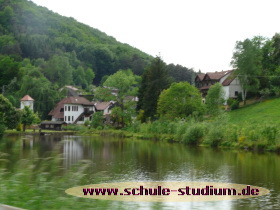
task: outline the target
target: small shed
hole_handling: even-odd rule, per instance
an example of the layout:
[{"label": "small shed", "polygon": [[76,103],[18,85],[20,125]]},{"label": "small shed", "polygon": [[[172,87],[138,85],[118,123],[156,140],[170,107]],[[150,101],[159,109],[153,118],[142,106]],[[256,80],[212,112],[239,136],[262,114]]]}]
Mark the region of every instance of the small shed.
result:
[{"label": "small shed", "polygon": [[63,121],[43,121],[42,123],[41,121],[40,127],[41,129],[50,130],[63,130],[63,127],[67,125],[67,123]]}]

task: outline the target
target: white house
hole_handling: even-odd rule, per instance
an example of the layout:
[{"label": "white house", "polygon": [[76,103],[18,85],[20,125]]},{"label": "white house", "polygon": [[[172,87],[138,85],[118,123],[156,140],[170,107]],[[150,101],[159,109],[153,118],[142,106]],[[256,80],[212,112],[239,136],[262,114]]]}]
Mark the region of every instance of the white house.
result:
[{"label": "white house", "polygon": [[87,120],[91,120],[92,113],[93,114],[96,110],[94,104],[83,97],[74,96],[72,97],[68,97],[61,100],[49,114],[50,115],[52,116],[52,121],[63,121],[67,123],[68,124],[82,124]]},{"label": "white house", "polygon": [[205,74],[203,73],[197,75],[195,79],[195,85],[201,92],[204,99],[210,87],[214,84],[218,82],[222,84],[224,92],[224,99],[227,100],[230,98],[237,98],[240,92],[241,93],[242,92],[242,88],[240,84],[240,82],[236,76],[235,78],[234,73],[233,75],[234,70],[227,70],[229,71],[213,72],[209,72]]},{"label": "white house", "polygon": [[34,107],[34,99],[29,96],[30,95],[26,95],[20,100],[20,102],[21,100],[20,109],[24,109],[25,106],[28,106],[32,111]]}]

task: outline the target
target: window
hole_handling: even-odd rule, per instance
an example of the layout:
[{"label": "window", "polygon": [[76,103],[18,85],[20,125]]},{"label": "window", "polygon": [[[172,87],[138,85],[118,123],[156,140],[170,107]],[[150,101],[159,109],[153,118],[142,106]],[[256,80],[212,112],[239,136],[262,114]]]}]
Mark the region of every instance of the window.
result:
[{"label": "window", "polygon": [[46,128],[49,128],[49,125],[45,125]]},{"label": "window", "polygon": [[68,116],[68,121],[70,121],[70,116]]},{"label": "window", "polygon": [[235,96],[238,96],[238,91],[235,91]]},{"label": "window", "polygon": [[74,116],[72,116],[72,121],[74,121]]},{"label": "window", "polygon": [[72,106],[72,111],[74,111],[74,106]]},{"label": "window", "polygon": [[70,111],[70,106],[68,106],[68,111]]},{"label": "window", "polygon": [[65,116],[65,121],[67,121],[67,116]]},{"label": "window", "polygon": [[78,107],[77,105],[77,110],[75,111],[78,111]]},{"label": "window", "polygon": [[64,110],[67,111],[67,106],[66,107],[65,105]]}]

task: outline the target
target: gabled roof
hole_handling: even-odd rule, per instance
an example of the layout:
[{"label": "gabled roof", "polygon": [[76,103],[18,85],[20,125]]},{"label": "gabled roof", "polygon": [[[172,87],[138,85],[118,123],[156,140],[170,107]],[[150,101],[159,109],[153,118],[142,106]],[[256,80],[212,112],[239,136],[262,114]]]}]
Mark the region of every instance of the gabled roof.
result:
[{"label": "gabled roof", "polygon": [[28,95],[26,95],[19,101],[33,101],[35,100]]},{"label": "gabled roof", "polygon": [[219,80],[226,75],[232,72],[234,70],[227,70],[229,71],[214,72],[209,72],[205,74],[209,76],[208,77],[212,80]]},{"label": "gabled roof", "polygon": [[61,112],[62,108],[64,108],[64,104],[72,104],[83,105],[87,105],[94,106],[94,103],[90,101],[83,97],[80,97],[77,96],[73,97],[68,97],[63,99],[59,102],[56,105],[54,109],[49,112],[49,115],[51,115],[56,118],[64,118],[64,112]]},{"label": "gabled roof", "polygon": [[204,73],[201,73],[197,74],[197,76],[200,80],[201,81],[202,81],[205,75]]},{"label": "gabled roof", "polygon": [[226,78],[222,84],[223,86],[227,86],[231,84],[231,82],[236,78],[234,77],[228,76],[230,77]]},{"label": "gabled roof", "polygon": [[62,99],[62,100],[64,104],[73,104],[88,105],[95,105],[93,104],[95,103],[91,102],[85,98],[83,97],[75,96],[71,96],[73,97],[69,97]]},{"label": "gabled roof", "polygon": [[109,107],[112,103],[113,102],[97,102],[94,104],[96,108],[96,110],[101,111],[102,109],[102,111]]}]

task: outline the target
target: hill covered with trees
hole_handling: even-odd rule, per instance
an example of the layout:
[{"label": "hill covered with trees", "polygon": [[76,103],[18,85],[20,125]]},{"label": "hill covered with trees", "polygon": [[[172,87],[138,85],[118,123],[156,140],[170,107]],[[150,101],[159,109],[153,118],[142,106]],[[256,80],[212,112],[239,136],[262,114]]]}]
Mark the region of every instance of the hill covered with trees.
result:
[{"label": "hill covered with trees", "polygon": [[[98,30],[78,22],[74,19],[65,17],[51,11],[46,8],[38,6],[31,1],[23,0],[0,0],[0,86],[4,94],[11,102],[14,106],[18,107],[20,98],[27,94],[31,95],[36,101],[35,106],[35,111],[39,111],[44,119],[54,105],[62,96],[57,90],[66,85],[74,85],[87,90],[91,90],[92,85],[98,85],[104,82],[108,76],[113,74],[121,69],[131,69],[134,74],[141,75],[146,67],[150,64],[153,57],[141,51],[126,44],[120,43],[114,38]],[[186,80],[191,82],[194,77],[194,70],[178,65],[169,64],[168,67],[170,75],[174,81]]]},{"label": "hill covered with trees", "polygon": [[109,75],[115,72],[119,69],[124,69],[129,68],[133,69],[135,74],[141,74],[145,66],[152,57],[126,44],[122,44],[113,38],[98,30],[78,22],[72,18],[66,18],[37,5],[30,1],[24,0],[0,0],[0,54],[12,56],[16,60],[21,60],[22,58],[50,60],[55,56],[62,56],[69,62],[70,66],[77,69],[80,65],[85,69],[89,68],[93,70],[95,74],[95,81],[98,83],[104,75]]}]

